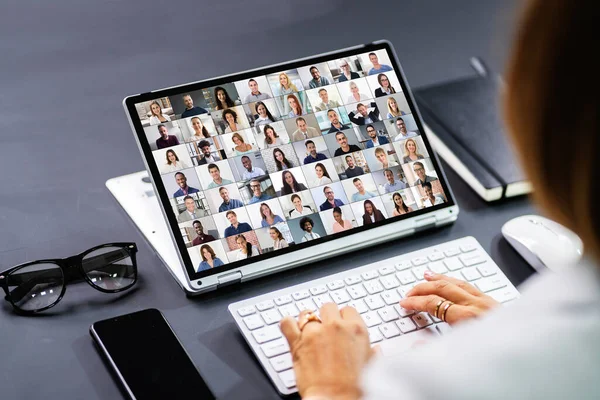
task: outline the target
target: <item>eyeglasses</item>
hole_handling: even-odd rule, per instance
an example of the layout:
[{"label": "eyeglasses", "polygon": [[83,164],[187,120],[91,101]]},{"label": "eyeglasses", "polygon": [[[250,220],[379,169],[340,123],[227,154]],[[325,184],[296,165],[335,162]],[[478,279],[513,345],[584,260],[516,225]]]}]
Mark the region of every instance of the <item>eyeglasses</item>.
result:
[{"label": "eyeglasses", "polygon": [[260,185],[250,185],[251,188],[260,188]]},{"label": "eyeglasses", "polygon": [[416,168],[415,167],[414,172],[418,172],[423,171],[425,170],[422,168]]},{"label": "eyeglasses", "polygon": [[54,306],[61,300],[65,293],[67,283],[74,283],[84,280],[95,289],[105,293],[117,293],[131,288],[137,282],[137,270],[136,259],[137,247],[135,243],[111,243],[97,246],[77,255],[63,259],[47,259],[30,262],[19,265],[0,273],[0,285],[6,294],[5,298],[17,312],[24,314],[32,314],[46,310]]}]

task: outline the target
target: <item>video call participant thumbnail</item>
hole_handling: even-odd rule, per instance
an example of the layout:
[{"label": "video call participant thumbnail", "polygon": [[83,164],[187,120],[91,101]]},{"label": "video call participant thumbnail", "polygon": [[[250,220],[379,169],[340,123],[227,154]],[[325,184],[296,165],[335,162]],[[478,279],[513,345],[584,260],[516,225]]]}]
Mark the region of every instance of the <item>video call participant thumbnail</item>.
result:
[{"label": "video call participant thumbnail", "polygon": [[359,178],[355,178],[354,177],[353,182],[354,185],[357,190],[357,192],[353,193],[352,198],[352,202],[356,202],[374,197],[376,196],[376,194],[365,190],[362,180]]},{"label": "video call participant thumbnail", "polygon": [[340,105],[338,101],[332,100],[329,99],[329,94],[327,90],[328,89],[322,88],[318,91],[318,94],[321,100],[321,103],[320,103],[315,106],[315,110],[318,111],[324,111],[329,109],[339,107]]},{"label": "video call participant thumbnail", "polygon": [[368,125],[366,128],[367,134],[368,134],[370,138],[366,143],[366,148],[372,148],[380,145],[387,144],[390,142],[388,140],[385,136],[377,135],[377,131],[373,125]]},{"label": "video call participant thumbnail", "polygon": [[247,241],[246,237],[244,235],[238,234],[235,239],[239,249],[239,251],[236,256],[236,260],[243,260],[260,254],[258,248],[254,245]]},{"label": "video call participant thumbnail", "polygon": [[343,156],[343,155],[362,150],[356,145],[352,144],[348,144],[348,138],[344,132],[337,132],[335,136],[336,140],[340,146],[339,148],[335,150],[334,156]]},{"label": "video call participant thumbnail", "polygon": [[427,182],[421,184],[426,195],[420,199],[422,207],[430,207],[441,204],[445,203],[444,197],[439,194],[433,194],[433,189],[431,183]]},{"label": "video call participant thumbnail", "polygon": [[296,123],[297,129],[293,132],[292,137],[292,141],[297,141],[304,140],[321,136],[320,132],[316,128],[308,126],[306,120],[301,117],[296,118]]},{"label": "video call participant thumbnail", "polygon": [[208,111],[207,110],[203,108],[198,106],[194,106],[194,103],[192,98],[190,94],[184,94],[183,96],[184,106],[185,104],[185,109],[181,116],[182,120],[184,118],[191,117],[197,115],[208,113]]},{"label": "video call participant thumbnail", "polygon": [[368,75],[373,75],[385,72],[392,71],[393,71],[392,67],[388,65],[382,64],[379,63],[378,56],[373,52],[368,54],[369,58],[369,59],[373,65],[373,67],[369,70]]},{"label": "video call participant thumbnail", "polygon": [[285,170],[282,175],[283,185],[280,191],[282,195],[286,195],[302,191],[307,190],[306,186],[302,183],[298,182],[294,175],[289,171]]},{"label": "video call participant thumbnail", "polygon": [[342,59],[339,63],[339,67],[341,71],[341,74],[338,79],[338,82],[344,82],[360,78],[360,76],[358,73],[351,71],[350,66],[346,60]]},{"label": "video call participant thumbnail", "polygon": [[292,205],[293,203],[294,207],[290,212],[289,210],[288,214],[289,218],[296,218],[302,216],[313,214],[314,212],[310,206],[304,206],[301,198],[297,193],[291,196]]},{"label": "video call participant thumbnail", "polygon": [[209,138],[210,134],[208,130],[199,117],[195,117],[191,118],[190,123],[191,121],[192,128],[194,132],[187,141],[194,142],[192,141],[200,140],[204,138]]},{"label": "video call participant thumbnail", "polygon": [[180,188],[179,190],[174,193],[173,197],[177,197],[186,196],[190,194],[197,193],[199,192],[199,189],[194,188],[187,185],[187,178],[184,173],[178,171],[175,175],[175,179],[177,184]]},{"label": "video call participant thumbnail", "polygon": [[267,124],[275,122],[275,118],[270,111],[265,103],[261,101],[257,101],[254,105],[257,117],[255,118],[254,125],[256,127]]},{"label": "video call participant thumbnail", "polygon": [[231,210],[226,213],[226,217],[231,225],[225,229],[224,233],[224,237],[230,237],[228,236],[238,235],[242,233],[252,231],[251,227],[248,223],[244,222],[238,222],[237,214]]},{"label": "video call participant thumbnail", "polygon": [[370,103],[370,105],[373,109],[373,111],[368,111],[367,105],[362,103],[358,103],[356,107],[358,115],[353,111],[349,113],[349,117],[352,122],[357,125],[362,125],[369,124],[379,121],[379,111],[377,106],[375,102]]},{"label": "video call participant thumbnail", "polygon": [[197,272],[208,270],[217,267],[223,266],[224,264],[216,255],[214,251],[210,245],[203,245],[200,249],[200,253],[203,261],[199,265]]},{"label": "video call participant thumbnail", "polygon": [[345,156],[345,160],[348,166],[345,171],[347,178],[351,178],[356,177],[362,175],[364,175],[364,171],[362,168],[355,165],[355,161],[353,157],[350,155]]},{"label": "video call participant thumbnail", "polygon": [[211,146],[210,142],[206,140],[203,140],[198,143],[198,148],[202,151],[201,155],[197,155],[198,165],[204,165],[215,162],[220,160],[219,156],[211,154]]},{"label": "video call participant thumbnail", "polygon": [[396,92],[395,88],[390,84],[390,81],[386,74],[380,73],[377,78],[380,87],[376,89],[374,93],[376,98],[378,97],[382,97],[388,95],[395,94]]},{"label": "video call participant thumbnail", "polygon": [[195,200],[190,196],[185,196],[183,200],[184,200],[184,204],[186,208],[183,212],[179,214],[177,218],[179,223],[191,221],[201,217],[204,216],[205,212],[196,208]]},{"label": "video call participant thumbnail", "polygon": [[353,227],[352,223],[348,220],[344,220],[343,217],[342,211],[340,207],[335,207],[333,210],[334,223],[332,227],[333,233],[337,233],[348,230],[353,228]]},{"label": "video call participant thumbnail", "polygon": [[385,220],[385,217],[381,211],[377,209],[374,203],[370,200],[366,200],[363,204],[364,209],[363,220],[363,224],[366,225],[373,224]]},{"label": "video call participant thumbnail", "polygon": [[392,197],[394,208],[393,216],[399,216],[413,211],[413,209],[405,204],[401,194],[399,193],[394,193]]},{"label": "video call participant thumbnail", "polygon": [[324,86],[330,85],[329,79],[326,77],[322,77],[317,67],[316,66],[312,66],[309,70],[310,73],[312,77],[311,81],[309,83],[309,87],[312,89]]},{"label": "video call participant thumbnail", "polygon": [[308,164],[325,160],[328,158],[323,154],[317,152],[316,144],[311,140],[307,140],[305,143],[305,146],[309,154],[304,158],[303,162],[305,165]]},{"label": "video call participant thumbnail", "polygon": [[228,189],[222,186],[219,190],[219,194],[223,201],[218,210],[220,212],[231,210],[237,208],[243,207],[245,205],[239,200],[230,198]]},{"label": "video call participant thumbnail", "polygon": [[163,167],[162,171],[167,173],[170,172],[175,172],[182,169],[189,168],[189,167],[184,161],[180,161],[175,151],[170,149],[165,152],[166,159],[166,163]]},{"label": "video call participant thumbnail", "polygon": [[268,227],[277,223],[285,222],[279,215],[275,215],[267,203],[263,203],[260,205],[261,223],[261,227]]},{"label": "video call participant thumbnail", "polygon": [[389,160],[387,152],[382,148],[380,147],[375,150],[374,154],[380,165],[378,166],[383,169],[384,169],[396,166],[398,166],[398,163],[392,160]]},{"label": "video call participant thumbnail", "polygon": [[309,217],[304,217],[300,219],[299,223],[300,227],[305,233],[301,241],[304,242],[320,238],[321,236],[313,231],[314,225],[314,221]]},{"label": "video call participant thumbnail", "polygon": [[253,167],[251,158],[247,156],[242,156],[241,161],[244,168],[245,169],[242,175],[242,180],[249,180],[261,176],[265,175],[265,171],[258,167]]},{"label": "video call participant thumbnail", "polygon": [[393,171],[389,169],[384,169],[383,173],[387,181],[384,185],[384,187],[385,193],[389,193],[400,190],[406,188],[406,184],[404,182],[395,180]]},{"label": "video call participant thumbnail", "polygon": [[152,101],[150,105],[151,116],[149,120],[150,124],[154,125],[171,121],[171,118],[167,115],[163,115],[161,106],[160,105],[157,101]]},{"label": "video call participant thumbnail", "polygon": [[424,164],[422,162],[418,161],[413,164],[413,170],[417,176],[418,178],[414,183],[415,186],[419,185],[423,185],[425,183],[429,183],[438,180],[438,178],[437,177],[429,176],[426,175]]},{"label": "video call participant thumbnail", "polygon": [[283,235],[280,230],[276,227],[272,225],[269,229],[269,234],[271,238],[273,241],[273,246],[274,250],[282,249],[285,248],[289,247],[289,243],[284,239]]},{"label": "video call participant thumbnail", "polygon": [[324,211],[344,205],[343,201],[339,199],[335,198],[335,194],[333,189],[329,186],[325,186],[323,190],[324,193],[326,197],[326,201],[322,203],[319,207],[320,211]]},{"label": "video call participant thumbnail", "polygon": [[160,124],[157,128],[160,136],[156,141],[156,145],[158,149],[161,149],[174,146],[179,145],[179,141],[177,137],[173,135],[169,135],[168,130],[165,125]]},{"label": "video call participant thumbnail", "polygon": [[259,86],[256,80],[251,78],[248,82],[248,87],[250,88],[251,92],[251,93],[247,95],[245,99],[245,103],[250,103],[271,98],[271,97],[268,93],[264,93],[259,90]]},{"label": "video call participant thumbnail", "polygon": [[343,130],[349,129],[349,126],[345,125],[340,122],[340,119],[338,114],[336,110],[332,109],[329,109],[327,113],[328,118],[331,124],[330,128],[328,132],[328,133],[332,133],[337,132]]},{"label": "video call participant thumbnail", "polygon": [[260,181],[254,179],[250,181],[250,189],[252,190],[253,194],[252,198],[249,200],[249,204],[253,204],[259,202],[268,200],[272,198],[271,196],[267,194],[262,192],[262,189]]},{"label": "video call participant thumbnail", "polygon": [[411,138],[406,140],[404,144],[404,153],[403,162],[406,163],[426,158],[419,152],[418,146],[415,140]]},{"label": "video call participant thumbnail", "polygon": [[394,141],[400,141],[409,138],[417,136],[419,133],[415,131],[409,131],[407,130],[405,122],[403,118],[398,118],[395,123],[396,129],[398,133],[398,134],[394,139]]},{"label": "video call participant thumbnail", "polygon": [[227,92],[225,88],[217,86],[214,90],[214,100],[216,104],[216,110],[225,110],[236,105]]},{"label": "video call participant thumbnail", "polygon": [[284,144],[278,134],[275,130],[271,125],[268,124],[264,126],[263,131],[265,137],[264,140],[264,148],[269,148],[279,146]]},{"label": "video call participant thumbnail", "polygon": [[216,240],[212,235],[206,234],[202,231],[204,230],[202,225],[200,221],[196,220],[194,221],[193,221],[192,225],[197,235],[197,237],[192,240],[192,245],[195,246],[206,243]]},{"label": "video call participant thumbnail", "polygon": [[226,185],[232,184],[233,182],[220,176],[220,171],[219,167],[215,164],[211,164],[208,166],[208,170],[212,178],[212,182],[208,184],[207,189],[211,189]]}]

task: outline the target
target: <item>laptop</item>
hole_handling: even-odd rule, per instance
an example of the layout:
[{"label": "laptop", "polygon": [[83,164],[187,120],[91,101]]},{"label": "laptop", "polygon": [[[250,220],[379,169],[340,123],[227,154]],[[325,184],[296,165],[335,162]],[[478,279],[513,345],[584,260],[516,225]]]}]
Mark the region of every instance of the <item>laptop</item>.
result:
[{"label": "laptop", "polygon": [[[162,256],[187,294],[197,294],[298,266],[408,235],[455,221],[459,211],[444,174],[425,134],[419,113],[391,43],[379,41],[367,44],[244,72],[126,97],[123,104],[144,161],[151,184],[144,184],[140,177],[131,178],[138,193],[122,194],[124,176],[106,184],[121,203],[134,220],[146,219],[145,229],[161,228]],[[141,207],[138,217],[131,216],[135,207]]]}]

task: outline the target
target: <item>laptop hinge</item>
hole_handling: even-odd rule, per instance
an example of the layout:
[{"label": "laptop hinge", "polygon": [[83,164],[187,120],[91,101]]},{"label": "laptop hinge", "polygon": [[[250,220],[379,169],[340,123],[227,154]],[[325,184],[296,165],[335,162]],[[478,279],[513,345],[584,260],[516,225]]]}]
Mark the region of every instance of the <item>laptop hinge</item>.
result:
[{"label": "laptop hinge", "polygon": [[415,222],[415,230],[416,232],[428,229],[435,227],[437,222],[437,218],[434,216],[429,216],[429,217],[418,219]]},{"label": "laptop hinge", "polygon": [[217,276],[217,288],[220,288],[241,282],[242,277],[242,273],[240,271],[236,271],[234,272]]}]

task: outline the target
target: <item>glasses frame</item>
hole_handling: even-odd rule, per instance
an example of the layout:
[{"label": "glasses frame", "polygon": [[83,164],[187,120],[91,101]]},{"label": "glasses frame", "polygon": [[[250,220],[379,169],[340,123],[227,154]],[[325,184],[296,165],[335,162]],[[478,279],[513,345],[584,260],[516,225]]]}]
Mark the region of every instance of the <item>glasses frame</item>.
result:
[{"label": "glasses frame", "polygon": [[[90,286],[99,291],[105,293],[118,293],[129,289],[134,286],[138,279],[136,255],[138,250],[135,242],[117,242],[115,243],[108,243],[96,246],[76,255],[66,258],[48,259],[44,259],[23,263],[4,271],[0,272],[0,285],[6,294],[5,300],[11,304],[14,310],[21,314],[32,315],[50,309],[59,303],[65,295],[68,284],[78,282],[82,279],[86,281]],[[51,305],[35,310],[23,310],[14,303],[10,296],[7,279],[10,274],[25,267],[38,264],[54,264],[60,267],[63,277],[63,281],[62,290],[59,296]],[[84,257],[94,251],[108,247],[119,247],[127,250],[131,259],[134,275],[133,282],[128,286],[121,288],[112,290],[104,289],[95,285],[91,280],[83,268],[83,261]]]}]

